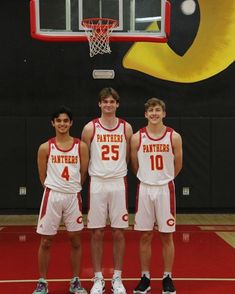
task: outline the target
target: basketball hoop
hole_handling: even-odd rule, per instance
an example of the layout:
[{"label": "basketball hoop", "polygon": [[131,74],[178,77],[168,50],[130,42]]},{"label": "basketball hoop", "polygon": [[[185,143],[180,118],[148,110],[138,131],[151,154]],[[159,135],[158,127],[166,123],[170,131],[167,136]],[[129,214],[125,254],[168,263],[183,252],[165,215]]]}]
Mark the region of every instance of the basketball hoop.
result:
[{"label": "basketball hoop", "polygon": [[83,19],[82,22],[82,26],[84,27],[89,44],[90,50],[90,57],[92,57],[97,54],[111,53],[111,51],[109,43],[109,38],[114,28],[118,27],[118,21],[113,19],[105,18],[89,18],[87,19]]}]

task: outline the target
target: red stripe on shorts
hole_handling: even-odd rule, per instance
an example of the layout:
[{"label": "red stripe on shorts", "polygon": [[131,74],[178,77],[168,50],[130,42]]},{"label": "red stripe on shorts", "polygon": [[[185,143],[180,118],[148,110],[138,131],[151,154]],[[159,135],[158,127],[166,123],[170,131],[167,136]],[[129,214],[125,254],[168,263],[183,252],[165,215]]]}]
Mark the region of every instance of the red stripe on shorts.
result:
[{"label": "red stripe on shorts", "polygon": [[127,178],[125,175],[124,180],[125,194],[126,206],[127,211],[128,209],[128,185]]},{"label": "red stripe on shorts", "polygon": [[175,218],[175,211],[176,213],[175,204],[175,188],[173,180],[172,182],[171,180],[168,184],[169,189],[170,193],[170,209],[171,213]]},{"label": "red stripe on shorts", "polygon": [[88,195],[88,205],[87,212],[89,212],[90,208],[90,196],[91,182],[91,177],[89,178],[88,187],[88,193],[87,191]]},{"label": "red stripe on shorts", "polygon": [[45,216],[47,207],[48,200],[51,189],[49,188],[45,188],[45,192],[44,192],[45,194],[43,200],[42,208],[40,216],[40,220]]}]

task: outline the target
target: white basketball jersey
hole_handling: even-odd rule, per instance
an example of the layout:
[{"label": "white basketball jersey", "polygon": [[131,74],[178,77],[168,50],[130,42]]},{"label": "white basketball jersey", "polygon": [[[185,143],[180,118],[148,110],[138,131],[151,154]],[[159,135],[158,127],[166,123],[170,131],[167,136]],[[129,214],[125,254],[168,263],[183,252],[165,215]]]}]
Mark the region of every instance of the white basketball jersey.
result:
[{"label": "white basketball jersey", "polygon": [[153,185],[162,185],[166,184],[174,179],[174,157],[172,145],[172,135],[173,129],[167,127],[165,132],[161,138],[155,139],[150,137],[148,133],[146,128],[142,128],[139,132],[140,136],[140,143],[137,154],[139,163],[139,168],[137,174],[138,179],[142,182],[146,184]]},{"label": "white basketball jersey", "polygon": [[94,132],[90,147],[90,162],[88,171],[90,176],[95,176],[103,178],[118,178],[126,176],[127,172],[126,153],[127,144],[125,130],[126,126],[126,122],[122,119],[118,119],[118,125],[112,129],[108,129],[102,126],[98,118],[93,121],[94,128]]},{"label": "white basketball jersey", "polygon": [[56,191],[66,193],[76,193],[82,190],[81,186],[80,163],[80,140],[74,137],[74,142],[72,147],[68,150],[61,150],[56,144],[55,138],[53,138],[48,141],[49,143],[49,151],[47,167],[47,175],[45,180],[44,185],[49,188]]}]

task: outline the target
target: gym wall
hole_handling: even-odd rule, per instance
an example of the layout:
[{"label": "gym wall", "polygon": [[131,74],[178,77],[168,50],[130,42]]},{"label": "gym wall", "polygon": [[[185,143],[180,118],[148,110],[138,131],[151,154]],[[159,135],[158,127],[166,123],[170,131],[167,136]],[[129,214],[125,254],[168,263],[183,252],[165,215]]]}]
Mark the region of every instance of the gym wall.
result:
[{"label": "gym wall", "polygon": [[[72,108],[75,117],[72,134],[80,137],[82,128],[91,119],[100,115],[97,103],[98,92],[104,87],[109,86],[116,88],[122,98],[118,115],[131,123],[135,132],[147,123],[144,118],[144,102],[151,97],[158,97],[164,100],[167,106],[167,116],[165,123],[172,127],[183,136],[184,164],[182,171],[176,180],[177,200],[177,212],[235,212],[235,197],[233,197],[233,182],[235,178],[235,159],[233,155],[235,120],[235,85],[234,81],[235,69],[234,62],[222,71],[206,79],[188,83],[179,82],[157,78],[143,72],[123,67],[123,58],[133,43],[111,43],[113,53],[89,58],[88,43],[52,43],[33,40],[30,36],[29,11],[29,1],[17,0],[13,1],[2,1],[0,5],[1,44],[0,51],[0,118],[2,138],[0,147],[1,167],[0,173],[1,183],[0,214],[17,214],[25,213],[30,214],[38,213],[42,195],[42,188],[39,181],[36,162],[37,150],[40,144],[54,135],[50,122],[50,115],[58,105],[65,104]],[[116,78],[110,80],[94,80],[91,73],[95,69],[114,69]],[[136,180],[130,170],[128,175],[129,183],[129,207],[131,213],[135,210],[135,194]],[[87,212],[87,181],[83,189],[84,211]],[[173,32],[170,42],[182,40],[182,34],[177,37],[177,33]],[[20,187],[26,187],[26,195],[19,195]],[[185,188],[189,188],[189,195],[184,195]]]}]

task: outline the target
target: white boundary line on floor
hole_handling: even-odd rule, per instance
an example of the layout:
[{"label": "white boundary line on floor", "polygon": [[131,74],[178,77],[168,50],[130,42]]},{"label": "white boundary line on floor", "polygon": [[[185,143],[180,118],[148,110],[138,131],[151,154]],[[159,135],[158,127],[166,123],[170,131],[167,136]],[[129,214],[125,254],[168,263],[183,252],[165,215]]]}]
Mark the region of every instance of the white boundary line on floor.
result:
[{"label": "white boundary line on floor", "polygon": [[[220,281],[231,282],[235,282],[235,278],[173,278],[175,282],[176,281]],[[0,283],[26,283],[37,282],[38,280],[33,279],[29,279],[25,280],[21,279],[23,280],[0,280]],[[70,279],[47,279],[48,282],[66,282],[70,281]],[[137,281],[141,278],[122,278],[123,281]],[[81,282],[91,282],[94,280],[91,278],[80,278]],[[151,281],[160,281],[163,279],[161,278],[151,278]],[[104,280],[106,281],[111,281],[111,278],[107,279]]]}]

